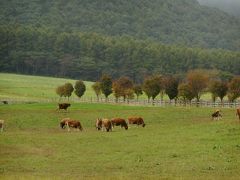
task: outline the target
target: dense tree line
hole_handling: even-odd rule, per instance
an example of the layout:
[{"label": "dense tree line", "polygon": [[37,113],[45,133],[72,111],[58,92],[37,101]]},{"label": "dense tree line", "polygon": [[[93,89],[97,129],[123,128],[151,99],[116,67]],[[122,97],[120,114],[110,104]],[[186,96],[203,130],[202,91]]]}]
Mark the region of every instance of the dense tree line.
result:
[{"label": "dense tree line", "polygon": [[[56,1],[38,0],[2,0],[0,3],[0,24],[30,25],[37,28],[42,27],[50,27],[55,29],[59,32],[92,32],[104,34],[108,36],[117,36],[128,35],[140,39],[149,39],[166,44],[181,44],[186,46],[208,48],[222,48],[232,50],[240,50],[240,23],[239,19],[233,17],[215,8],[209,8],[205,6],[201,6],[196,0],[125,0],[118,1],[110,0],[73,0],[69,1],[61,0]],[[37,54],[34,56],[42,56],[42,54]]]},{"label": "dense tree line", "polygon": [[76,79],[92,80],[95,81],[100,78],[102,74],[106,73],[110,75],[115,79],[121,76],[128,76],[135,82],[141,82],[146,76],[157,73],[166,74],[180,74],[192,69],[201,68],[222,70],[222,78],[228,78],[228,74],[232,74],[239,75],[240,53],[231,51],[221,50],[209,50],[197,48],[189,48],[178,46],[170,46],[161,44],[146,40],[137,40],[130,37],[111,37],[93,33],[82,33],[66,32],[60,33],[52,30],[41,28],[14,26],[0,26],[0,71],[5,72],[12,72],[25,74],[42,75],[46,75],[60,77],[68,77]]},{"label": "dense tree line", "polygon": [[227,96],[229,102],[233,102],[237,100],[240,96],[240,77],[235,76],[228,80],[224,80],[219,77],[219,72],[215,72],[201,69],[196,69],[188,72],[184,78],[180,78],[175,76],[163,75],[158,74],[149,76],[144,79],[142,84],[134,84],[130,78],[124,76],[114,80],[108,75],[103,75],[100,80],[94,83],[92,87],[97,97],[102,93],[106,98],[113,93],[117,103],[120,97],[123,101],[127,101],[136,97],[138,98],[144,92],[149,100],[155,100],[157,96],[166,94],[169,98],[169,100],[175,100],[175,104],[177,100],[181,100],[186,103],[190,102],[194,99],[198,102],[200,102],[201,97],[204,93],[208,92],[212,93],[213,101],[214,103],[218,97],[223,103],[223,98]]}]

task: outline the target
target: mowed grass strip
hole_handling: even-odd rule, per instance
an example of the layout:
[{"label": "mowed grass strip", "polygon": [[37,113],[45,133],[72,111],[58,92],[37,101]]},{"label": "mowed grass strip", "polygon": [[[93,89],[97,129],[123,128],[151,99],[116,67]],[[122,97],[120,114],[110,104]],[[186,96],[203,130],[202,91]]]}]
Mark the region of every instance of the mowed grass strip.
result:
[{"label": "mowed grass strip", "polygon": [[[213,109],[209,108],[185,108],[173,107],[169,108],[124,106],[96,104],[76,104],[71,105],[69,112],[57,112],[55,104],[34,104],[0,105],[0,117],[6,121],[6,128],[4,132],[0,134],[0,178],[9,179],[21,178],[26,179],[44,178],[57,179],[65,178],[70,179],[77,179],[81,178],[88,179],[153,179],[166,178],[171,179],[175,178],[190,179],[237,179],[240,175],[240,124],[235,116],[235,109],[223,109],[223,119],[220,121],[212,121],[210,115]],[[126,118],[130,116],[142,116],[146,124],[145,128],[132,126],[127,130],[117,127],[113,129],[113,132],[106,132],[96,131],[94,125],[97,117],[105,117],[107,118],[118,117]],[[65,117],[70,117],[74,119],[80,120],[84,128],[83,132],[74,131],[68,132],[59,128],[59,121]]]}]

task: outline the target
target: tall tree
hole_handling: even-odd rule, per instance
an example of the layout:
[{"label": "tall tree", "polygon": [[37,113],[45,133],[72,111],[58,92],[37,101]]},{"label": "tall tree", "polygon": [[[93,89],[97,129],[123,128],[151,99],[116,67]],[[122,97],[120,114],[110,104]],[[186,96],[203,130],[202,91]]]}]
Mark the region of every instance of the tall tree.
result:
[{"label": "tall tree", "polygon": [[159,93],[160,93],[161,87],[161,78],[162,80],[161,76],[157,75],[152,75],[154,76],[151,76],[145,79],[143,85],[143,90],[147,96],[149,101],[150,99],[151,97],[154,100]]},{"label": "tall tree", "polygon": [[66,98],[67,96],[69,101],[69,98],[72,94],[72,93],[74,90],[73,85],[70,83],[65,83],[64,86],[64,95]]},{"label": "tall tree", "polygon": [[139,96],[143,94],[142,85],[138,84],[135,84],[133,88],[135,95],[136,93],[137,99],[138,101],[139,97]]},{"label": "tall tree", "polygon": [[104,76],[103,74],[100,80],[100,85],[102,93],[105,95],[107,101],[109,95],[112,93],[112,78],[108,75],[105,74]]},{"label": "tall tree", "polygon": [[228,92],[228,97],[230,102],[234,102],[236,99],[240,97],[240,77],[234,77],[231,81],[228,86],[229,87]]},{"label": "tall tree", "polygon": [[80,98],[83,96],[86,90],[86,86],[82,80],[78,80],[78,82],[77,80],[74,87],[75,89],[75,91],[74,91],[76,95]]},{"label": "tall tree", "polygon": [[181,83],[180,85],[179,83],[178,90],[178,96],[183,98],[184,103],[186,103],[186,101],[187,101],[191,102],[192,100],[195,96],[192,91],[192,88],[188,85],[190,84],[185,83]]},{"label": "tall tree", "polygon": [[210,83],[209,91],[212,93],[212,97],[214,102],[215,102],[216,98],[219,97],[222,103],[223,101],[223,99],[226,95],[228,90],[228,86],[226,82],[218,80],[212,80]]},{"label": "tall tree", "polygon": [[56,92],[59,96],[60,97],[59,100],[64,96],[64,86],[59,86],[56,88]]},{"label": "tall tree", "polygon": [[97,97],[98,102],[99,101],[99,97],[101,94],[101,86],[100,82],[96,81],[98,82],[96,82],[92,85],[92,89],[93,89]]},{"label": "tall tree", "polygon": [[200,100],[201,95],[203,94],[207,87],[209,78],[207,72],[203,70],[197,69],[198,70],[193,70],[188,72],[187,75],[187,79],[186,77],[189,86],[191,89],[191,91],[196,99],[198,103]]},{"label": "tall tree", "polygon": [[164,84],[165,92],[168,96],[170,100],[175,99],[175,103],[178,95],[178,91],[179,79],[175,77],[171,76],[167,76],[169,77],[165,77],[164,80]]},{"label": "tall tree", "polygon": [[123,98],[125,102],[126,98],[128,99],[133,97],[133,92],[134,94],[133,88],[133,84],[132,80],[131,80],[127,77],[120,77],[120,78],[115,81],[114,80],[113,86],[114,96],[118,99],[119,97],[123,97]]}]

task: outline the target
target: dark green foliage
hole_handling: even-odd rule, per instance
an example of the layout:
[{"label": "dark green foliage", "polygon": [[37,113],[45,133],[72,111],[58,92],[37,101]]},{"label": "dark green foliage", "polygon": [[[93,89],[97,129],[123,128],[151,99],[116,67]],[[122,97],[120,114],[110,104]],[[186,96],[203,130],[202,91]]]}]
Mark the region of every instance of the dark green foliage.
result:
[{"label": "dark green foliage", "polygon": [[[196,0],[153,0],[149,1],[143,0],[124,0],[118,1],[96,0],[52,1],[20,0],[3,0],[0,4],[0,24],[7,24],[29,25],[35,27],[50,27],[56,29],[61,32],[91,32],[104,33],[105,35],[116,36],[126,35],[133,36],[140,39],[150,39],[167,44],[181,44],[189,46],[195,46],[207,48],[223,48],[235,50],[239,50],[240,32],[239,34],[240,24],[240,20],[218,10],[200,6]],[[67,50],[71,46],[76,47],[71,50],[73,54],[81,44],[76,43],[74,37],[65,35],[59,40],[59,44],[63,43]],[[64,43],[70,40],[75,43]],[[27,47],[31,47],[30,43]]]},{"label": "dark green foliage", "polygon": [[78,80],[78,82],[77,80],[74,87],[75,91],[74,91],[76,95],[80,98],[83,96],[86,90],[86,86],[82,80]]},{"label": "dark green foliage", "polygon": [[135,94],[136,94],[137,98],[138,99],[140,95],[144,94],[143,93],[142,86],[143,85],[138,84],[134,85],[133,89]]},{"label": "dark green foliage", "polygon": [[154,73],[173,74],[177,73],[181,74],[186,72],[190,69],[200,68],[211,69],[217,69],[224,71],[223,78],[229,78],[229,73],[236,74],[240,74],[240,53],[236,52],[220,50],[207,50],[195,48],[187,48],[175,46],[169,46],[156,43],[152,41],[141,41],[128,37],[123,37],[111,38],[97,34],[81,33],[63,33],[43,28],[39,28],[15,26],[0,26],[0,72],[11,72],[28,74],[43,75],[62,77],[78,78],[95,81],[100,78],[101,74],[108,73],[115,79],[124,76],[128,76],[135,82],[141,82],[146,76]]},{"label": "dark green foliage", "polygon": [[154,100],[156,97],[160,92],[162,88],[161,83],[162,77],[158,75],[154,75],[154,76],[149,77],[144,80],[143,86],[143,90],[147,96],[149,100],[151,97]]},{"label": "dark green foliage", "polygon": [[164,86],[165,92],[168,96],[170,100],[175,99],[177,98],[178,92],[179,79],[175,77],[171,76],[166,76],[168,77],[164,78]]},{"label": "dark green foliage", "polygon": [[226,82],[217,80],[214,80],[210,82],[210,85],[209,90],[212,94],[213,100],[215,103],[216,98],[219,97],[222,103],[224,97],[226,96],[228,90],[228,86]]},{"label": "dark green foliage", "polygon": [[102,93],[104,94],[106,98],[112,93],[112,80],[110,76],[105,74],[104,76],[103,74],[100,80],[100,85]]}]

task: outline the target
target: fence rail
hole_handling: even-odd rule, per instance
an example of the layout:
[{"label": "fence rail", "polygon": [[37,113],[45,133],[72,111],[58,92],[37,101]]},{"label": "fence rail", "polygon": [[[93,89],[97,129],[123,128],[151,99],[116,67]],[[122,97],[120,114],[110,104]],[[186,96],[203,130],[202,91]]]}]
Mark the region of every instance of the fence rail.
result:
[{"label": "fence rail", "polygon": [[116,100],[115,98],[111,98],[105,99],[107,98],[86,97],[79,98],[77,98],[61,99],[57,98],[43,99],[22,99],[24,98],[19,99],[13,98],[15,99],[0,99],[0,102],[2,102],[2,104],[16,104],[25,103],[29,104],[34,103],[56,103],[69,101],[72,102],[96,103],[113,104],[131,105],[138,106],[154,106],[158,107],[175,106],[186,106],[209,107],[219,107],[231,108],[235,108],[240,106],[240,101],[237,101],[232,103],[224,101],[225,102],[215,101],[217,102],[205,101],[203,100],[199,102],[193,101],[189,102],[185,102],[180,100],[175,101],[165,100],[150,100],[142,99],[137,100],[135,99],[123,101],[125,100],[121,99]]}]

